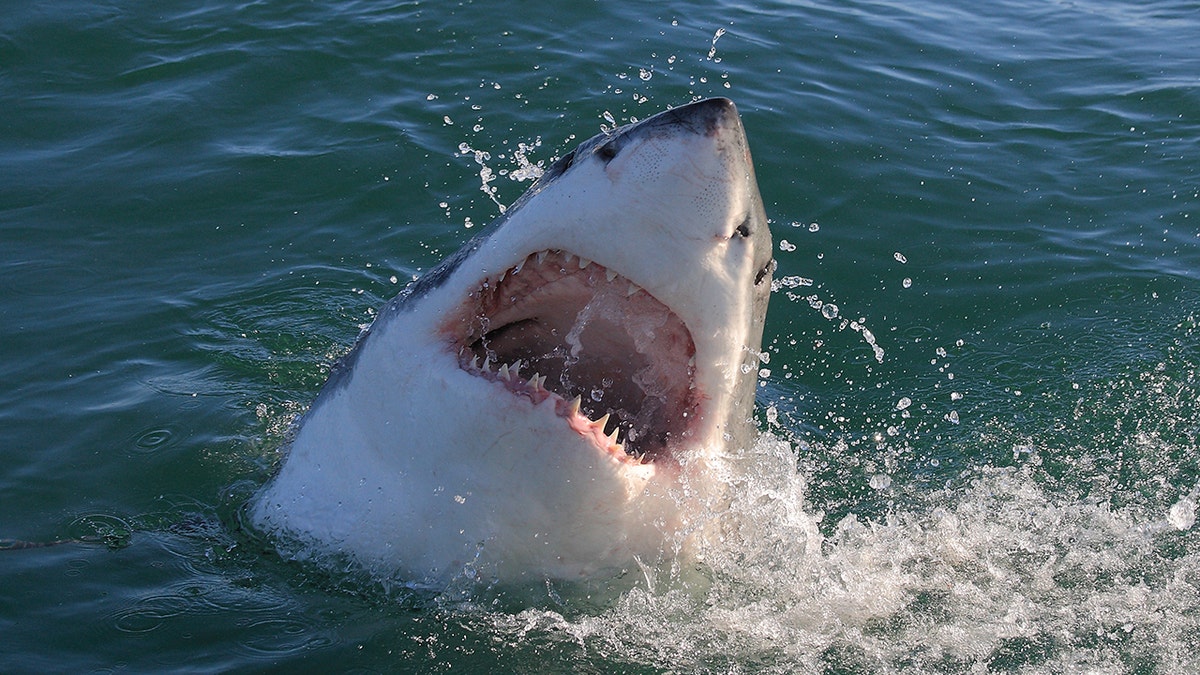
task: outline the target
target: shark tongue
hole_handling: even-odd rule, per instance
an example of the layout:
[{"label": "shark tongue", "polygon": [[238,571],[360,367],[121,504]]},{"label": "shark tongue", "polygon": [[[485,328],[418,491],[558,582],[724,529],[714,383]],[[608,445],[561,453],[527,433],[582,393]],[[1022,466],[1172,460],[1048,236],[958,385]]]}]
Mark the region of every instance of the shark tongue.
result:
[{"label": "shark tongue", "polygon": [[558,251],[543,251],[531,255],[497,279],[487,281],[465,300],[462,312],[445,327],[465,369],[480,372],[467,366],[471,361],[498,364],[521,362],[523,372],[541,374],[544,388],[567,402],[579,397],[582,413],[592,420],[608,415],[617,422],[628,453],[654,462],[686,435],[695,420],[698,401],[693,378],[694,343],[684,324],[672,311],[640,287],[596,263]]}]

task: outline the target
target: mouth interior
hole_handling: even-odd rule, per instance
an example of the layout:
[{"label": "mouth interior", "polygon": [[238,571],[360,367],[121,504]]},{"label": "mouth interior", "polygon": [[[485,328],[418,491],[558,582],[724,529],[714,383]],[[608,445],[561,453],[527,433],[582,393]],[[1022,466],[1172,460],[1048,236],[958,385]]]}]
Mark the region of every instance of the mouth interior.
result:
[{"label": "mouth interior", "polygon": [[[684,324],[668,307],[629,280],[594,262],[556,250],[536,252],[496,279],[490,279],[468,297],[459,315],[445,326],[464,371],[507,383],[514,394],[528,396],[537,404],[550,395],[559,398],[558,412],[583,433],[581,422],[606,434],[617,428],[621,443],[603,444],[622,459],[646,462],[661,460],[686,437],[696,420],[697,398],[694,383],[694,341]],[[578,411],[570,404],[578,397]]]}]

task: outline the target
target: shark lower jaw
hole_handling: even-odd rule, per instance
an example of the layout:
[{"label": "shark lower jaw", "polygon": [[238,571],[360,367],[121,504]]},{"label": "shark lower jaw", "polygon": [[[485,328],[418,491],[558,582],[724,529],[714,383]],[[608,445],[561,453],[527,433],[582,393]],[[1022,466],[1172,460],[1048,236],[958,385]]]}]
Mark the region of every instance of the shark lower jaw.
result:
[{"label": "shark lower jaw", "polygon": [[695,344],[685,324],[672,310],[635,283],[595,262],[560,250],[544,250],[533,253],[500,275],[487,278],[463,300],[441,331],[462,368],[469,373],[504,385],[512,395],[526,397],[536,405],[551,400],[563,422],[619,463],[675,465],[686,448],[695,441],[701,423],[703,398],[695,379]]}]

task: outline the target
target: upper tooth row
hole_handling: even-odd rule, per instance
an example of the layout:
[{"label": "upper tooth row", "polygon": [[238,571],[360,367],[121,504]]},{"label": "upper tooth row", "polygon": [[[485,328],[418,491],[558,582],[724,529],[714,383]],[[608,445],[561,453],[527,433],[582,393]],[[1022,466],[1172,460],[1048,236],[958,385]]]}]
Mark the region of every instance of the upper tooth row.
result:
[{"label": "upper tooth row", "polygon": [[[522,365],[520,358],[511,364],[503,364],[494,371],[499,377],[506,381],[512,381],[512,379],[519,376],[519,372]],[[471,364],[471,368],[484,372],[493,373],[492,364],[490,356],[485,357],[481,364],[477,355],[472,357]],[[545,376],[536,373],[526,382],[533,389],[544,388]]]},{"label": "upper tooth row", "polygon": [[[577,257],[572,254],[564,252],[562,255],[565,264],[569,264],[573,260],[577,258],[577,262],[579,269],[584,270],[594,262],[581,256]],[[497,279],[497,283],[501,282],[510,273],[515,274],[519,273],[525,264],[527,259],[520,262],[510,270],[501,273]],[[540,251],[534,255],[539,265],[543,263],[548,255],[549,251]],[[627,291],[627,296],[631,296],[638,292],[642,288],[631,282]],[[611,282],[616,278],[617,274],[615,271],[606,268],[605,274],[607,281]]]}]

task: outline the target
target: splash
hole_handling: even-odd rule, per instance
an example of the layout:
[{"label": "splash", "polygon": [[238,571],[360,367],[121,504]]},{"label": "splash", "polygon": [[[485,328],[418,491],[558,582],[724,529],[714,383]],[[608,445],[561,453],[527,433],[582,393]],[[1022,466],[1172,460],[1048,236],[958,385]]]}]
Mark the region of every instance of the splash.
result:
[{"label": "splash", "polygon": [[706,58],[711,61],[720,62],[720,59],[716,57],[717,46],[716,45],[717,41],[727,32],[725,28],[718,28],[715,33],[711,41],[711,45]]},{"label": "splash", "polygon": [[[461,156],[471,156],[479,167],[480,190],[494,203],[502,215],[508,207],[499,199],[497,186],[493,184],[498,177],[507,175],[510,179],[519,182],[534,181],[544,173],[543,161],[533,162],[528,157],[541,146],[541,138],[529,142],[519,142],[516,150],[512,152],[511,158],[502,153],[498,158],[502,160],[509,159],[513,165],[513,169],[503,168],[497,171],[490,166],[491,153],[473,148],[465,141],[459,144],[458,151]],[[468,217],[466,227],[470,229],[473,225]],[[445,201],[438,205],[446,209]]]},{"label": "splash", "polygon": [[[598,615],[573,613],[564,607],[487,615],[489,630],[516,642],[563,635],[585,654],[672,670],[741,670],[752,664],[756,672],[882,671],[923,673],[1009,671],[1032,672],[1196,671],[1200,660],[1189,646],[1200,627],[1200,555],[1179,550],[1178,508],[1165,513],[1054,495],[1046,490],[1031,463],[1024,468],[985,468],[962,475],[959,485],[929,493],[911,508],[893,511],[881,520],[864,520],[851,513],[835,523],[823,523],[824,514],[806,501],[806,478],[795,470],[794,443],[767,433],[751,450],[729,459],[732,499],[707,523],[718,535],[709,539],[694,566],[676,569],[670,582],[631,588]],[[837,448],[811,448],[815,452],[838,453]]]},{"label": "splash", "polygon": [[461,142],[458,149],[460,154],[464,156],[473,156],[475,162],[480,168],[479,176],[481,182],[480,189],[496,206],[502,215],[507,207],[497,198],[497,187],[491,184],[496,178],[496,173],[487,163],[491,158],[490,153],[472,148],[467,142]]}]

